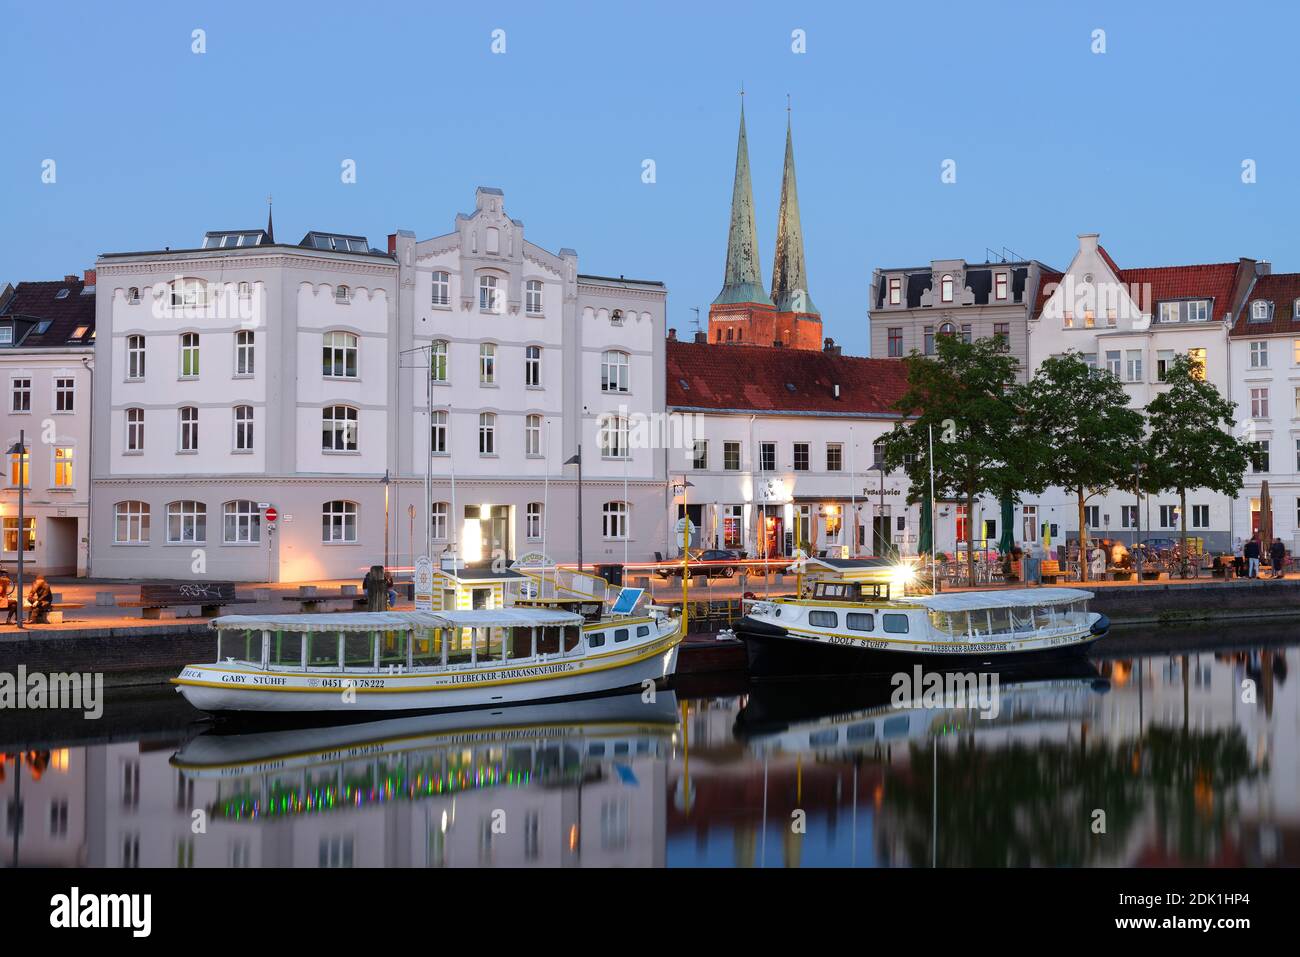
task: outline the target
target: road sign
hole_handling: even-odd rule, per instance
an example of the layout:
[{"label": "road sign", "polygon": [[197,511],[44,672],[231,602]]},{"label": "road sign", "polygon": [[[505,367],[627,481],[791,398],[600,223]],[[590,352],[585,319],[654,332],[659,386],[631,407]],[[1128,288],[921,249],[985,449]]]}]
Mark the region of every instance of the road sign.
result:
[{"label": "road sign", "polygon": [[431,559],[427,556],[420,556],[415,563],[413,576],[416,610],[425,611],[432,611],[434,567]]},{"label": "road sign", "polygon": [[691,535],[695,535],[695,524],[687,517],[681,517],[676,524],[676,534],[680,539],[684,532],[688,527]]},{"label": "road sign", "polygon": [[273,523],[278,519],[278,511],[273,507],[268,506],[265,510],[264,514],[265,520],[269,523]]}]

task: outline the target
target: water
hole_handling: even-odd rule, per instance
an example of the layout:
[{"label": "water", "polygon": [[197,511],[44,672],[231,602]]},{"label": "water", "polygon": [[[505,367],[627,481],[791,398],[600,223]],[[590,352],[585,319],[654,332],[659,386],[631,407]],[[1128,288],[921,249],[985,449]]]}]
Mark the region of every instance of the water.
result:
[{"label": "water", "polygon": [[114,695],[101,722],[55,721],[38,750],[7,756],[0,785],[1,862],[19,865],[213,867],[739,866],[746,867],[1268,865],[1300,862],[1300,690],[1288,672],[1300,653],[1295,626],[1234,631],[1259,645],[1099,659],[1087,665],[1000,676],[997,717],[981,718],[978,707],[892,708],[889,684],[747,686],[743,680],[712,678],[646,703],[638,696],[337,728],[197,735],[188,706],[169,691]]}]

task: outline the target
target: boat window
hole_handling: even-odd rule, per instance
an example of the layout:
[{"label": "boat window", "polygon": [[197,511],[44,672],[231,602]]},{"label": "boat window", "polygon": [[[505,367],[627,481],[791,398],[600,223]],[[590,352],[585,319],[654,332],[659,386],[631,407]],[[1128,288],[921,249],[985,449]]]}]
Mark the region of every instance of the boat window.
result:
[{"label": "boat window", "polygon": [[809,612],[809,624],[813,626],[834,628],[838,627],[838,615],[835,611],[814,610]]},{"label": "boat window", "polygon": [[643,625],[637,627],[637,638],[646,637],[650,632],[649,626]]},{"label": "boat window", "polygon": [[557,626],[550,626],[540,629],[538,640],[537,649],[540,654],[555,654],[560,648],[559,639],[561,629]]},{"label": "boat window", "polygon": [[332,633],[315,633],[308,636],[309,644],[309,666],[320,667],[338,667],[338,659],[337,635]]},{"label": "boat window", "polygon": [[364,667],[373,665],[372,635],[368,633],[349,632],[345,634],[344,643],[344,661],[345,667]]},{"label": "boat window", "polygon": [[409,639],[408,633],[404,631],[388,631],[380,634],[380,655],[379,662],[382,669],[390,665],[397,666],[404,666],[406,659],[406,643]]},{"label": "boat window", "polygon": [[594,633],[587,636],[587,641],[588,647],[593,648],[602,647],[605,643],[605,635],[602,633]]},{"label": "boat window", "polygon": [[299,632],[276,632],[271,639],[270,663],[286,666],[301,667],[302,640],[303,635]]},{"label": "boat window", "polygon": [[869,632],[874,630],[874,614],[854,613],[851,612],[846,614],[846,621],[848,629],[852,630]]},{"label": "boat window", "polygon": [[894,614],[887,613],[882,615],[882,622],[885,633],[907,634],[909,630],[908,616],[906,614],[892,613]]},{"label": "boat window", "polygon": [[867,723],[848,726],[846,738],[850,741],[873,740],[875,736],[875,727],[874,723]]},{"label": "boat window", "polygon": [[603,742],[592,742],[588,748],[588,755],[592,757],[600,757],[604,755],[605,751],[605,746]]},{"label": "boat window", "polygon": [[901,715],[887,719],[883,724],[882,731],[882,736],[888,738],[907,734],[909,724],[909,716],[905,715]]},{"label": "boat window", "polygon": [[440,630],[424,632],[414,636],[412,651],[412,666],[417,668],[441,665],[442,646],[444,632]]},{"label": "boat window", "polygon": [[621,629],[617,629],[614,634],[614,642],[620,642],[627,641],[630,636],[630,631],[626,627]]},{"label": "boat window", "polygon": [[827,730],[814,733],[810,735],[810,744],[815,747],[822,747],[830,745],[834,745],[838,743],[838,732],[835,730]]},{"label": "boat window", "polygon": [[616,756],[621,755],[627,755],[630,751],[628,742],[625,741],[615,742],[614,752]]}]

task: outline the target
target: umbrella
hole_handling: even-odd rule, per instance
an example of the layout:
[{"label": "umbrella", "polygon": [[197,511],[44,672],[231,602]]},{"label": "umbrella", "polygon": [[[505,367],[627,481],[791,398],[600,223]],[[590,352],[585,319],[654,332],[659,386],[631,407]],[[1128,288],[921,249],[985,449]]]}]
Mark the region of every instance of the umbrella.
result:
[{"label": "umbrella", "polygon": [[922,501],[921,510],[918,546],[918,553],[928,555],[933,554],[933,534],[932,501],[927,498]]},{"label": "umbrella", "polygon": [[1001,499],[1001,521],[1002,531],[997,545],[999,552],[1005,555],[1010,553],[1014,547],[1014,537],[1012,531],[1014,520],[1014,503],[1011,496],[1007,495]]}]

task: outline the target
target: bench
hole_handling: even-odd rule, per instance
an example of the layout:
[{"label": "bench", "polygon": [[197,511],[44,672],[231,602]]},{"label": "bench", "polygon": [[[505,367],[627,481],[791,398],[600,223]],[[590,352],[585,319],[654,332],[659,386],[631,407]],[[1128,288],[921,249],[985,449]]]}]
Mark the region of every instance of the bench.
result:
[{"label": "bench", "polygon": [[1060,577],[1062,577],[1059,561],[1044,559],[1041,564],[1041,570],[1040,577],[1042,582],[1048,584],[1055,584]]},{"label": "bench", "polygon": [[359,593],[356,585],[343,585],[339,591],[318,591],[316,586],[300,586],[298,594],[281,596],[281,600],[299,603],[300,612],[313,613],[325,610],[322,604],[333,601],[350,601],[352,610],[366,610],[367,599],[364,593]]},{"label": "bench", "polygon": [[86,607],[82,603],[64,602],[60,593],[52,593],[52,601],[49,611],[44,619],[37,621],[31,618],[31,605],[24,601],[24,624],[62,624],[64,620],[64,611]]},{"label": "bench", "polygon": [[117,601],[118,607],[138,607],[142,609],[142,617],[151,620],[160,619],[163,608],[175,607],[198,606],[203,617],[214,617],[220,614],[223,606],[248,603],[253,603],[254,599],[241,599],[236,596],[234,582],[189,582],[182,583],[146,584],[140,586],[140,596],[138,600]]}]

